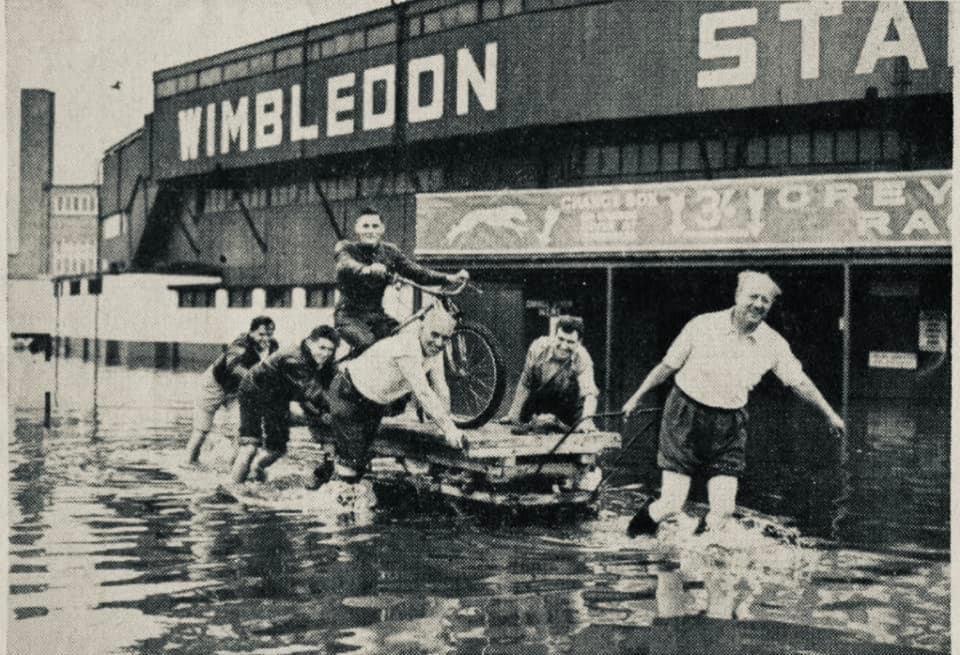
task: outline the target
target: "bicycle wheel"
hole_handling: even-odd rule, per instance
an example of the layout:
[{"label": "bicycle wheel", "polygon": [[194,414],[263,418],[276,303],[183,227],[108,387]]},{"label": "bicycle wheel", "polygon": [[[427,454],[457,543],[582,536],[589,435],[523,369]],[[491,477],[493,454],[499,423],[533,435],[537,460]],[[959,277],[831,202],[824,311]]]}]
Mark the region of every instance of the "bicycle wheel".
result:
[{"label": "bicycle wheel", "polygon": [[502,357],[493,334],[484,326],[468,322],[459,322],[445,353],[445,373],[451,397],[451,413],[456,426],[463,428],[474,428],[483,425],[499,410],[505,391],[505,372]]}]

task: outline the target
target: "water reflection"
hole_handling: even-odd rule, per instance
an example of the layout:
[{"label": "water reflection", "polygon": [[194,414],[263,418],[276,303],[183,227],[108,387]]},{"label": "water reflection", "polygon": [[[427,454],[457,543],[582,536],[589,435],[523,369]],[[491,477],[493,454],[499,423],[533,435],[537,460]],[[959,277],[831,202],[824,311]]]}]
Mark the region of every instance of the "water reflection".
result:
[{"label": "water reflection", "polygon": [[[949,473],[942,413],[887,403],[880,420],[866,407],[845,450],[814,439],[779,449],[761,436],[746,497],[752,507],[787,517],[774,522],[780,532],[748,531],[724,541],[625,539],[624,524],[647,487],[615,489],[604,495],[598,516],[572,522],[491,523],[419,505],[419,510],[379,510],[368,520],[345,521],[304,508],[295,492],[277,487],[272,507],[232,502],[216,493],[217,471],[185,473],[175,467],[189,431],[190,389],[198,374],[94,366],[75,360],[37,363],[17,354],[11,359],[11,375],[23,376],[16,386],[16,422],[10,445],[10,652],[361,653],[832,653],[895,653],[948,651],[949,569],[946,524]],[[305,468],[313,452],[304,435],[295,435],[290,457],[277,463],[279,476]],[[53,427],[41,428],[43,390],[53,389],[56,401]],[[644,482],[629,465],[617,476],[625,482]],[[224,431],[235,429],[230,413],[218,418]]]}]

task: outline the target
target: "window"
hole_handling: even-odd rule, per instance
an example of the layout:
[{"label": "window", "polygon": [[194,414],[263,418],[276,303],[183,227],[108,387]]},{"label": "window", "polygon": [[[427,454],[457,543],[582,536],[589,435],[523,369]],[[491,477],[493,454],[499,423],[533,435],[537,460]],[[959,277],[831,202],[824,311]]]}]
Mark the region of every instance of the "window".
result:
[{"label": "window", "polygon": [[248,288],[230,288],[228,291],[228,307],[252,307],[252,289]]},{"label": "window", "polygon": [[240,61],[232,62],[225,65],[223,71],[223,79],[226,80],[234,79],[246,76],[249,72],[249,60],[242,60]]},{"label": "window", "polygon": [[900,157],[900,147],[899,132],[892,130],[888,130],[883,133],[882,142],[883,158],[888,161],[898,160]]},{"label": "window", "polygon": [[440,12],[433,12],[423,16],[423,32],[426,34],[437,32],[443,30],[443,20]]},{"label": "window", "polygon": [[396,23],[386,23],[386,24],[369,28],[367,32],[367,47],[371,47],[396,42],[397,27]]},{"label": "window", "polygon": [[69,280],[69,295],[74,296],[80,295],[81,291],[81,280]]},{"label": "window", "polygon": [[254,74],[269,71],[273,69],[273,52],[269,52],[249,58],[249,73]]},{"label": "window", "polygon": [[289,66],[301,64],[303,60],[303,51],[302,47],[298,46],[282,50],[276,51],[276,68],[281,68]]},{"label": "window", "polygon": [[365,45],[365,32],[362,30],[358,30],[336,35],[321,42],[321,55],[325,58],[357,50],[363,49]]},{"label": "window", "polygon": [[809,133],[802,133],[798,134],[794,134],[789,137],[789,160],[791,164],[806,164],[810,163],[810,157],[811,139]]},{"label": "window", "polygon": [[410,36],[413,37],[421,35],[422,31],[422,16],[415,16],[410,18],[408,23],[409,33]]},{"label": "window", "polygon": [[91,295],[99,295],[102,291],[102,279],[100,276],[88,279],[88,293]]},{"label": "window", "polygon": [[619,146],[606,146],[601,149],[601,174],[609,176],[619,174],[620,170],[620,150]]},{"label": "window", "polygon": [[784,165],[788,163],[788,137],[785,135],[773,135],[769,137],[768,156],[768,163],[771,165]]},{"label": "window", "polygon": [[321,43],[312,43],[308,45],[307,54],[308,60],[314,61],[320,59],[321,55]]},{"label": "window", "polygon": [[517,14],[521,12],[523,8],[523,4],[522,0],[502,0],[502,12],[504,16],[507,16]]},{"label": "window", "polygon": [[215,307],[215,289],[201,288],[203,289],[178,289],[178,306],[184,308],[192,308]]},{"label": "window", "polygon": [[666,171],[676,171],[679,166],[679,144],[675,142],[661,143],[661,170]]},{"label": "window", "polygon": [[836,158],[837,162],[857,162],[857,132],[854,130],[841,130],[836,132]]},{"label": "window", "polygon": [[747,141],[746,152],[746,165],[753,167],[766,165],[766,138],[758,136],[752,137]]},{"label": "window", "polygon": [[57,201],[57,205],[58,211],[62,211],[63,209],[63,198],[58,196]]},{"label": "window", "polygon": [[181,92],[193,90],[197,87],[197,73],[190,73],[176,78],[176,92]]},{"label": "window", "polygon": [[681,143],[681,168],[684,170],[698,170],[702,168],[702,164],[700,154],[700,145],[698,141],[694,140],[689,140]]},{"label": "window", "polygon": [[833,143],[834,132],[818,130],[814,132],[813,139],[813,155],[815,163],[832,163],[834,160],[834,141]]},{"label": "window", "polygon": [[157,83],[155,87],[155,93],[156,97],[168,97],[174,95],[177,89],[175,79],[169,79]]},{"label": "window", "polygon": [[202,87],[212,86],[221,82],[223,78],[223,69],[218,66],[216,67],[210,68],[200,72],[199,77],[199,85]]},{"label": "window", "polygon": [[501,4],[500,0],[483,0],[481,7],[481,18],[484,20],[488,20],[500,17],[501,13]]},{"label": "window", "polygon": [[291,306],[291,287],[268,287],[266,290],[266,306],[270,308],[282,308]]},{"label": "window", "polygon": [[880,143],[880,135],[877,129],[861,129],[859,132],[859,141],[858,145],[859,155],[859,161],[864,162],[876,162],[882,159]]},{"label": "window", "polygon": [[332,284],[316,287],[310,287],[306,289],[306,306],[312,308],[324,308],[334,306],[335,288]]},{"label": "window", "polygon": [[296,184],[290,184],[273,187],[270,192],[270,204],[275,207],[293,204],[297,203],[297,194],[298,188]]}]

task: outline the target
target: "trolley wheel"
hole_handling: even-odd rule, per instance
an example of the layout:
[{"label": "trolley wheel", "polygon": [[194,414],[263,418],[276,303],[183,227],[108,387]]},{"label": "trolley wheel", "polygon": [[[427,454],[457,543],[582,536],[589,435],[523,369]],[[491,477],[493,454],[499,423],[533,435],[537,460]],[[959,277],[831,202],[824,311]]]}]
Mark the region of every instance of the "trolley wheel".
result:
[{"label": "trolley wheel", "polygon": [[445,371],[451,398],[451,412],[454,423],[460,428],[473,428],[481,426],[491,419],[499,409],[506,389],[505,370],[501,353],[493,333],[484,326],[467,321],[459,322],[445,353]]}]

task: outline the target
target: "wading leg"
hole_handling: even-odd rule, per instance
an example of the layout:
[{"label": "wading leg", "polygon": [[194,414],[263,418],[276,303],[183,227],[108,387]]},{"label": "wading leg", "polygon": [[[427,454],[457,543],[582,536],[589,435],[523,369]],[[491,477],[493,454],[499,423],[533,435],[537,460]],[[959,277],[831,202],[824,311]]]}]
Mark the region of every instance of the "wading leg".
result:
[{"label": "wading leg", "polygon": [[257,453],[258,447],[254,445],[241,443],[237,451],[231,471],[231,481],[237,484],[241,484],[245,482],[249,472],[252,461]]},{"label": "wading leg", "polygon": [[186,447],[187,459],[187,464],[194,464],[198,463],[199,454],[202,447],[209,432],[205,430],[194,430],[190,438]]},{"label": "wading leg", "polygon": [[709,479],[707,486],[709,503],[709,511],[706,517],[706,525],[708,529],[717,529],[734,513],[736,497],[738,486],[738,478],[724,475],[718,475]]},{"label": "wading leg", "polygon": [[266,481],[266,469],[284,454],[279,451],[262,448],[258,452],[251,466],[255,479],[259,481]]},{"label": "wading leg", "polygon": [[672,471],[663,470],[662,474],[661,491],[659,499],[651,504],[649,508],[650,517],[656,522],[662,520],[665,516],[682,511],[688,495],[691,482],[691,478],[686,475]]}]

